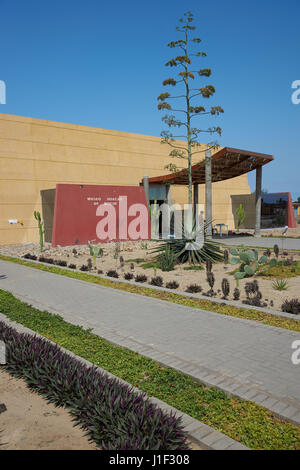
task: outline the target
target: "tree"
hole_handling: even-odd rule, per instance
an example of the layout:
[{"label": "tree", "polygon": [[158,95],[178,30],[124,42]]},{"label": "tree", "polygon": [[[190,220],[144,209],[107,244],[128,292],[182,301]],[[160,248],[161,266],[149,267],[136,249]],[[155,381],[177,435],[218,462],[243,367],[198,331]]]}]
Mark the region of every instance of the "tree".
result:
[{"label": "tree", "polygon": [[[211,142],[206,145],[206,149],[202,151],[199,139],[200,135],[206,133],[210,135],[216,134],[221,135],[221,128],[216,126],[203,129],[194,126],[193,122],[195,117],[208,115],[213,116],[217,116],[225,111],[219,106],[213,106],[207,109],[199,102],[199,97],[205,100],[213,96],[215,92],[214,85],[208,85],[197,88],[198,85],[193,84],[198,76],[201,80],[211,76],[211,69],[205,68],[194,70],[192,63],[194,60],[206,57],[206,53],[202,51],[194,51],[194,46],[200,43],[201,39],[197,37],[191,37],[196,27],[192,25],[194,18],[192,13],[189,11],[179,20],[180,24],[176,29],[184,38],[169,43],[168,46],[172,49],[177,48],[181,50],[180,54],[168,61],[165,65],[172,68],[176,67],[180,69],[175,78],[169,78],[163,81],[163,86],[167,86],[174,87],[180,84],[183,89],[176,97],[167,92],[163,93],[158,96],[158,109],[172,111],[172,114],[164,115],[162,119],[169,128],[183,128],[183,135],[175,135],[169,130],[161,132],[162,142],[173,147],[169,156],[187,160],[188,164],[188,202],[192,205],[192,157],[197,154],[201,153],[208,149],[217,148],[218,145],[216,141]],[[178,108],[173,108],[168,100],[178,99],[181,103]],[[173,172],[180,170],[175,164],[171,163],[165,167]],[[174,140],[185,138],[182,144]],[[183,114],[183,118],[177,118],[177,113]],[[197,98],[196,104],[193,100]]]}]

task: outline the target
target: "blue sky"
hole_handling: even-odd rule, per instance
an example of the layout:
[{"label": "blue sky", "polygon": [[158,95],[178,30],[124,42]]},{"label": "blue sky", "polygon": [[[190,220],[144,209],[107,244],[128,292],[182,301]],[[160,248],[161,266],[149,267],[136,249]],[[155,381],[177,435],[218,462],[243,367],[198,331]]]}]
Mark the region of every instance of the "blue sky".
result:
[{"label": "blue sky", "polygon": [[[300,80],[299,46],[300,42],[300,0],[216,0],[209,2],[192,0],[188,2],[151,0],[151,2],[134,1],[68,0],[0,0],[1,27],[0,31],[1,49],[0,79],[7,83],[7,103],[0,106],[0,112],[158,136],[164,128],[155,98],[165,90],[160,83],[172,73],[164,64],[173,55],[166,43],[179,38],[175,28],[181,15],[189,9],[194,13],[198,36],[202,38],[201,49],[207,52],[207,57],[199,62],[199,68],[207,67],[212,69],[213,75],[205,81],[216,86],[216,94],[212,103],[221,105],[226,110],[222,118],[211,120],[211,125],[221,125],[223,132],[219,144],[275,155],[275,161],[263,169],[263,186],[270,192],[291,191],[294,198],[300,196],[300,168],[299,157],[300,105],[293,105],[291,99],[293,80]],[[249,181],[253,190],[255,174],[250,173]]]}]

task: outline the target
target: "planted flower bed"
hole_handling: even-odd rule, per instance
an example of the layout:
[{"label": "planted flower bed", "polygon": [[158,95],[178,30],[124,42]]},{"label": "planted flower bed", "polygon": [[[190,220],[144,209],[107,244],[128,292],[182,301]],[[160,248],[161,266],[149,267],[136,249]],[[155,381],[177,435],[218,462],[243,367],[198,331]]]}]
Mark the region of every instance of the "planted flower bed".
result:
[{"label": "planted flower bed", "polygon": [[89,436],[101,449],[118,450],[187,450],[186,438],[180,419],[166,413],[148,401],[145,395],[99,371],[96,367],[88,367],[66,353],[57,345],[38,337],[18,332],[0,321],[0,339],[6,343],[7,363],[6,367],[10,373],[16,376],[25,378],[29,386],[43,395],[52,403],[58,406],[65,406],[74,417],[74,421],[87,431]]}]

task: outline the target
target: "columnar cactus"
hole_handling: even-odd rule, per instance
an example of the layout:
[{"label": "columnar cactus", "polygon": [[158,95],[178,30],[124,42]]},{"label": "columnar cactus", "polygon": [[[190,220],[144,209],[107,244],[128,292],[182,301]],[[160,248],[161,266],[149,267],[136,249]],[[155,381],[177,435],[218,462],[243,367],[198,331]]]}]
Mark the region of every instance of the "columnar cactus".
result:
[{"label": "columnar cactus", "polygon": [[44,251],[43,250],[44,242],[44,234],[45,232],[43,228],[44,223],[42,222],[40,212],[36,211],[34,211],[34,216],[38,223],[39,232],[40,242],[40,252]]}]

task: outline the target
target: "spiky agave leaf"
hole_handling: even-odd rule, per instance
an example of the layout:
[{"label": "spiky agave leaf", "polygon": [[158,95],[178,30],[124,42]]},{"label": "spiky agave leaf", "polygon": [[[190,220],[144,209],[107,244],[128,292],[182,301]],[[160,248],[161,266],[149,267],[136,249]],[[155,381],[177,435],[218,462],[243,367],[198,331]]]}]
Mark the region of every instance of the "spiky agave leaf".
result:
[{"label": "spiky agave leaf", "polygon": [[101,372],[95,367],[89,367],[62,350],[59,346],[44,339],[30,334],[19,333],[13,328],[7,326],[4,322],[0,322],[0,339],[6,343],[6,367],[10,373],[18,377],[23,377],[31,388],[45,397],[49,402],[59,406],[66,406],[72,415],[74,422],[85,430],[90,440],[94,440],[101,449],[121,450],[184,450],[188,449],[186,442],[186,435],[181,424],[181,420],[172,415],[165,412],[149,401],[144,393],[138,392],[131,387]]},{"label": "spiky agave leaf", "polygon": [[[183,224],[182,227],[182,239],[170,239],[166,240],[153,250],[153,253],[158,253],[158,256],[168,248],[173,252],[175,259],[178,263],[185,263],[187,262],[193,265],[205,263],[208,259],[215,263],[223,259],[223,254],[220,248],[220,244],[206,237],[208,222],[201,224],[197,232],[195,228],[195,223],[193,223],[193,230],[186,236]],[[197,248],[197,236],[200,232],[204,233],[204,242],[202,247]]]}]

